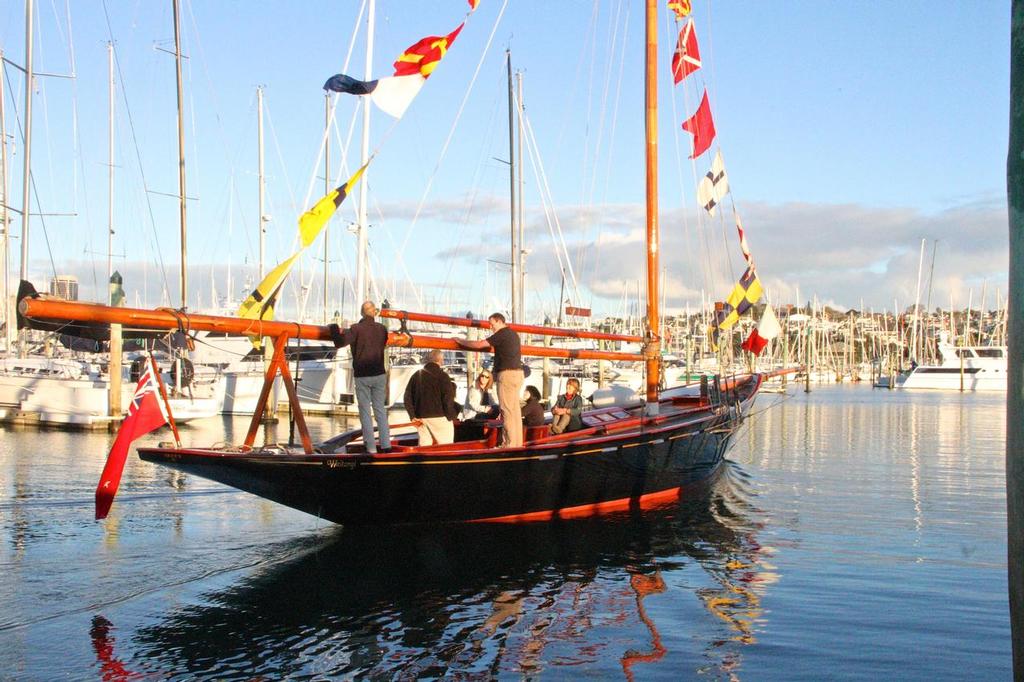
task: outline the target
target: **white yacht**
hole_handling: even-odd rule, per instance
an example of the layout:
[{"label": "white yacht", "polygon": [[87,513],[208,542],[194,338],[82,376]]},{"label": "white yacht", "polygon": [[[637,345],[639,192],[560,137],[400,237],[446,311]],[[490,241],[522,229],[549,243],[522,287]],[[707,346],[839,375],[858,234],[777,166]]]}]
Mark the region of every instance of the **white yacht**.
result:
[{"label": "white yacht", "polygon": [[916,365],[910,370],[899,375],[896,380],[896,387],[911,389],[931,389],[989,391],[1007,391],[1007,349],[1003,346],[973,346],[955,347],[943,336],[937,344],[942,362],[938,365]]},{"label": "white yacht", "polygon": [[[37,422],[44,425],[86,428],[101,426],[109,422],[109,379],[104,368],[94,362],[72,357],[49,357],[31,356],[26,358],[6,357],[0,359],[0,420]],[[218,413],[214,401],[206,398],[181,396],[168,399],[176,421],[181,423],[214,416]],[[130,404],[135,387],[130,375],[130,367],[125,366],[122,378],[122,407]]]}]

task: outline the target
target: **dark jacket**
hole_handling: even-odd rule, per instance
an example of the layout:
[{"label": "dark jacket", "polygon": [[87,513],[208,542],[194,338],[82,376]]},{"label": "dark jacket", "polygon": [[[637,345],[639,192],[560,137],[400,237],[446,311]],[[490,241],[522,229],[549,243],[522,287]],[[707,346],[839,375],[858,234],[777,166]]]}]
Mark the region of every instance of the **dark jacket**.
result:
[{"label": "dark jacket", "polygon": [[351,347],[353,366],[353,373],[355,377],[372,377],[385,374],[384,353],[387,343],[388,333],[386,327],[371,317],[363,317],[359,322],[342,331],[336,324],[329,325],[331,336],[335,346],[339,348],[347,345]]},{"label": "dark jacket", "polygon": [[580,394],[576,392],[570,400],[565,394],[560,395],[557,400],[555,407],[570,409],[570,421],[565,431],[571,431],[580,430],[583,426],[581,417],[583,406],[583,401]]},{"label": "dark jacket", "polygon": [[545,420],[544,409],[540,402],[536,398],[530,397],[522,408],[521,411],[525,426],[529,427],[536,426],[542,426]]},{"label": "dark jacket", "polygon": [[432,362],[427,364],[410,378],[404,396],[404,405],[411,419],[443,417],[453,421],[461,409],[455,402],[456,387],[454,382],[440,366]]}]

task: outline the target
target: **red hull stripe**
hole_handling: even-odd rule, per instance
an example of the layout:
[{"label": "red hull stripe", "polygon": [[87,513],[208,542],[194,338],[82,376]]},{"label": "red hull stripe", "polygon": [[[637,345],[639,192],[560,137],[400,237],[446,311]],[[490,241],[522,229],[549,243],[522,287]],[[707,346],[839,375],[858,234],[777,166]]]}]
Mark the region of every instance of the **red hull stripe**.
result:
[{"label": "red hull stripe", "polygon": [[646,494],[635,498],[631,497],[553,510],[548,510],[474,520],[473,523],[516,523],[545,522],[557,519],[577,519],[631,510],[636,504],[643,509],[676,501],[680,498],[681,488],[677,487],[670,489]]}]

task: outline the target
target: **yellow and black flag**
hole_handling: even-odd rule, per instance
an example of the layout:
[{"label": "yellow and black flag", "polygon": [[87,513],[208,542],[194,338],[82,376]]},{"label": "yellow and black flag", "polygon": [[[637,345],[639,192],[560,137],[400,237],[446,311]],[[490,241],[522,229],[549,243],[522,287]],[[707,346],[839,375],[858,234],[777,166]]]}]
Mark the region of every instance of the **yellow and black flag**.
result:
[{"label": "yellow and black flag", "polygon": [[726,300],[722,310],[716,311],[715,327],[720,330],[727,329],[737,322],[740,316],[744,313],[760,299],[763,294],[763,288],[753,268],[749,266]]},{"label": "yellow and black flag", "polygon": [[[299,229],[300,247],[298,251],[270,271],[241,305],[238,311],[238,316],[245,319],[272,321],[277,299],[291,269],[306,248],[312,244],[369,165],[368,160],[349,180],[318,201],[311,209],[300,216],[298,223]],[[262,341],[258,338],[252,338],[253,346],[260,347]]]},{"label": "yellow and black flag", "polygon": [[239,317],[244,319],[263,320],[272,320],[277,298],[291,268],[301,254],[301,249],[270,271],[241,305],[238,312]]},{"label": "yellow and black flag", "polygon": [[322,198],[309,210],[300,216],[298,223],[302,248],[307,247],[313,243],[328,221],[348,195],[354,185],[361,177],[369,164],[369,159],[366,164],[359,168],[348,181]]},{"label": "yellow and black flag", "polygon": [[744,313],[748,310],[760,299],[764,292],[763,287],[752,266],[747,268],[725,302],[720,306],[716,303],[715,319],[710,329],[713,343],[717,348],[717,338],[720,331],[727,329],[734,325]]}]

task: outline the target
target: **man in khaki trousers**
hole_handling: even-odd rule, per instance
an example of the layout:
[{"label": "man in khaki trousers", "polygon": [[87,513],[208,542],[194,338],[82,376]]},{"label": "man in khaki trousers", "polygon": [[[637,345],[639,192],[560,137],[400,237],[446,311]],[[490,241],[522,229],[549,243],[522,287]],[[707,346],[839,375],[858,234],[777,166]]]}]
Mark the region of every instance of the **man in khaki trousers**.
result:
[{"label": "man in khaki trousers", "polygon": [[522,447],[523,443],[522,419],[520,405],[521,393],[524,380],[520,350],[520,340],[517,333],[507,326],[505,318],[501,313],[495,313],[488,317],[493,333],[485,340],[472,341],[461,339],[456,340],[461,347],[473,350],[494,350],[494,361],[492,372],[495,378],[500,411],[504,425],[501,447]]}]

